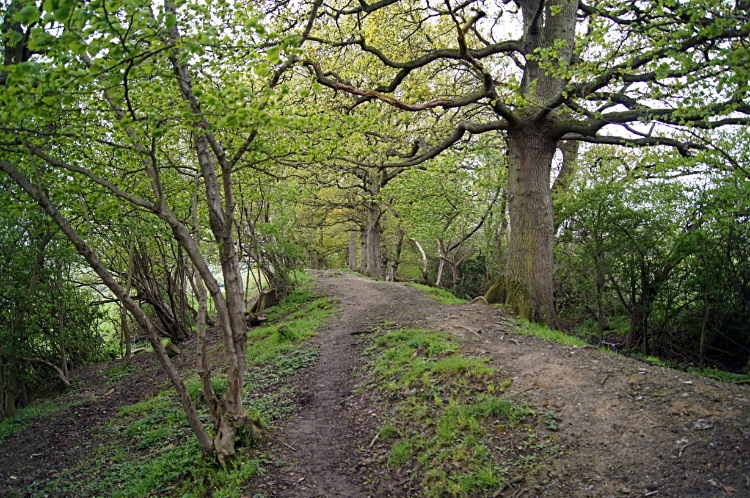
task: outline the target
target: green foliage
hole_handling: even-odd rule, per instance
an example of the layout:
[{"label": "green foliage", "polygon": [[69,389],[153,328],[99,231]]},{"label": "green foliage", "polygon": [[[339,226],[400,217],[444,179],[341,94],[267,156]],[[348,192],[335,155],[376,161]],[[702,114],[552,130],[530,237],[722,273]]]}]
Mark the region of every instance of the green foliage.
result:
[{"label": "green foliage", "polygon": [[[606,148],[598,148],[582,159],[583,164],[598,163],[599,169],[582,169],[568,193],[557,197],[558,212],[565,221],[557,246],[557,294],[564,311],[561,316],[580,324],[576,331],[590,336],[594,324],[583,318],[597,319],[598,302],[602,307],[602,330],[610,336],[609,341],[672,364],[679,362],[700,365],[702,361],[721,364],[724,369],[739,370],[747,364],[746,346],[750,340],[745,326],[750,312],[743,297],[747,284],[748,248],[747,211],[741,200],[750,192],[746,176],[737,169],[721,172],[728,157],[708,151],[691,158],[668,158],[657,167],[651,166],[659,154],[615,153]],[[715,140],[745,162],[747,131],[717,135]],[[700,349],[701,337],[704,333],[705,350]],[[682,175],[689,175],[689,181],[682,181]]]},{"label": "green foliage", "polygon": [[[93,289],[76,284],[74,281],[89,282],[88,278],[82,268],[80,258],[44,217],[33,211],[14,211],[14,205],[6,203],[8,191],[0,192],[0,254],[5,255],[0,270],[0,358],[5,367],[0,375],[0,399],[9,390],[8,395],[20,401],[22,389],[28,392],[59,376],[52,368],[36,366],[19,358],[41,359],[63,369],[105,359],[107,352],[97,328],[103,316],[100,306],[95,304],[100,298]],[[66,351],[66,366],[62,364],[60,353],[61,345]],[[5,405],[0,403],[0,419],[4,412]]]},{"label": "green foliage", "polygon": [[137,371],[131,364],[126,364],[124,365],[117,365],[110,368],[106,371],[106,375],[111,381],[115,382],[120,380]]},{"label": "green foliage", "polygon": [[461,265],[461,276],[447,289],[454,295],[460,297],[469,297],[483,295],[489,286],[487,267],[485,263],[485,258],[482,254],[478,254],[470,258],[465,259]]}]

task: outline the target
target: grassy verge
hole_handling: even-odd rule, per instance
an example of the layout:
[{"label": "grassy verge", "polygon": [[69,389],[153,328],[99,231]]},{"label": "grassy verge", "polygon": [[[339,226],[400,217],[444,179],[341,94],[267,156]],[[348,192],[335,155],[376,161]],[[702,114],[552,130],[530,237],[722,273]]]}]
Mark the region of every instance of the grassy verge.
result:
[{"label": "grassy verge", "polygon": [[[747,383],[750,379],[750,375],[732,373],[709,367],[701,368],[690,366],[686,368],[679,364],[667,361],[663,359],[653,356],[644,356],[638,353],[625,351],[613,351],[608,348],[598,347],[600,351],[616,354],[620,354],[631,359],[644,360],[648,362],[668,368],[685,371],[729,383]],[[576,336],[572,336],[562,331],[553,329],[519,318],[516,320],[519,325],[517,332],[523,335],[533,335],[545,339],[572,346],[582,347],[591,345],[586,341]]]},{"label": "grassy verge", "polygon": [[[173,496],[188,497],[239,498],[243,493],[242,486],[265,462],[262,449],[238,448],[239,458],[234,466],[221,466],[203,456],[191,431],[173,389],[163,389],[154,397],[135,404],[122,407],[106,427],[97,427],[89,437],[101,443],[88,448],[77,467],[60,472],[56,480],[45,485],[33,484],[29,490],[34,496],[57,495],[132,497]],[[247,371],[245,381],[245,396],[248,412],[269,426],[294,412],[293,390],[281,385],[284,378],[313,363],[317,357],[317,350],[306,343],[318,327],[336,311],[332,300],[317,295],[308,288],[299,288],[269,312],[269,326],[251,329],[248,335]],[[185,372],[183,379],[198,408],[200,416],[205,425],[211,426],[210,416],[202,399],[199,377],[194,373]],[[215,373],[212,381],[217,394],[221,395],[226,389],[226,377]],[[110,378],[121,379],[133,372],[124,368],[107,371]],[[81,447],[70,450],[83,453]]]},{"label": "grassy verge", "polygon": [[442,304],[457,304],[466,303],[467,301],[455,296],[446,290],[417,283],[410,283],[409,285],[437,300]]},{"label": "grassy verge", "polygon": [[[533,335],[540,338],[557,342],[563,344],[573,346],[582,347],[590,345],[586,341],[575,336],[572,336],[560,330],[554,329],[519,318],[515,321],[520,325],[516,332],[522,335]],[[603,351],[609,351],[605,348],[599,348]]]},{"label": "grassy verge", "polygon": [[538,414],[525,405],[517,403],[501,394],[511,381],[503,379],[498,370],[488,365],[488,360],[462,354],[460,340],[451,334],[417,330],[400,330],[379,337],[367,351],[370,356],[369,369],[373,372],[378,390],[387,395],[386,416],[379,434],[379,440],[391,446],[386,458],[387,465],[411,476],[422,495],[430,497],[455,496],[491,496],[505,486],[516,476],[535,472],[546,459],[560,451],[552,431],[556,428],[554,419]]}]

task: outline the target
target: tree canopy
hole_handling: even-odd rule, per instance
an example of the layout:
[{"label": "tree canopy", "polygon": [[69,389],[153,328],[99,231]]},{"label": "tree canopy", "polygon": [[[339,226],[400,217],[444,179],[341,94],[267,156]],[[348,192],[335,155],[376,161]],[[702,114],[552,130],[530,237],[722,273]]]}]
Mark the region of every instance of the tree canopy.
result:
[{"label": "tree canopy", "polygon": [[[249,277],[283,294],[292,283],[291,270],[305,258],[311,266],[344,261],[371,276],[408,279],[449,286],[462,295],[482,291],[488,301],[507,304],[525,318],[556,327],[563,294],[553,277],[557,271],[582,283],[566,296],[590,307],[593,292],[600,341],[605,328],[605,314],[617,308],[631,318],[627,345],[665,344],[666,321],[702,317],[700,357],[704,358],[708,318],[721,298],[716,279],[734,282],[729,335],[736,335],[746,309],[744,205],[748,177],[747,146],[750,23],[746,4],[719,0],[596,2],[545,0],[430,2],[415,0],[250,3],[178,1],[159,4],[145,0],[45,1],[15,0],[4,6],[0,82],[0,169],[9,185],[6,213],[36,205],[44,214],[32,226],[56,226],[126,311],[147,335],[178,394],[203,451],[231,460],[236,440],[258,429],[243,403]],[[194,331],[198,337],[202,385],[214,426],[206,428],[161,342],[160,332],[177,340]],[[213,391],[205,344],[209,295],[223,339],[229,387],[219,398]],[[27,250],[41,245],[21,217],[6,230],[28,234]],[[695,177],[713,179],[700,189],[686,188]],[[581,270],[590,263],[596,270],[592,277]],[[701,209],[686,208],[699,199]]]}]

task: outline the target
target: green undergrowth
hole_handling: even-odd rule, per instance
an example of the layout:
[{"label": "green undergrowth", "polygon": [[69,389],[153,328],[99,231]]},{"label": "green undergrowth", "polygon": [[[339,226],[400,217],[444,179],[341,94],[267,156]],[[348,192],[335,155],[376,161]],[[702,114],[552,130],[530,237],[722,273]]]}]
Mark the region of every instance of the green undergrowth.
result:
[{"label": "green undergrowth", "polygon": [[268,317],[269,325],[251,329],[248,334],[247,360],[249,365],[267,365],[280,366],[278,363],[286,354],[304,347],[304,341],[312,337],[316,328],[323,324],[336,311],[335,300],[317,295],[311,288],[302,288],[292,293],[277,306],[269,310]]},{"label": "green undergrowth", "polygon": [[[730,383],[745,383],[750,380],[750,375],[733,373],[720,370],[715,367],[700,368],[692,366],[688,367],[653,356],[645,356],[639,353],[626,351],[616,352],[604,347],[598,347],[599,351],[615,354],[619,354],[632,359],[644,361],[667,368],[684,371]],[[587,341],[579,337],[570,335],[564,332],[518,318],[517,323],[521,326],[515,331],[523,335],[533,335],[548,340],[554,341],[562,344],[579,347],[590,346]]]},{"label": "green undergrowth", "polygon": [[[238,458],[231,466],[222,466],[202,454],[173,388],[165,384],[149,399],[122,407],[105,427],[97,427],[87,437],[91,444],[70,449],[81,454],[79,464],[58,474],[57,479],[46,484],[34,483],[29,489],[33,496],[57,495],[131,497],[173,496],[186,497],[238,498],[249,494],[242,489],[246,481],[266,463],[262,448],[238,448]],[[268,310],[268,326],[250,329],[248,336],[247,369],[245,380],[245,400],[249,415],[271,428],[276,420],[288,418],[295,410],[294,389],[281,384],[283,379],[312,364],[317,359],[318,349],[305,343],[320,325],[336,311],[332,300],[317,295],[307,286],[294,291],[277,306]],[[197,373],[183,371],[183,381],[196,404],[201,421],[209,428],[212,424]],[[226,391],[227,376],[214,372],[212,380],[214,390],[219,396]],[[127,375],[127,370],[114,368],[106,373],[113,379]]]},{"label": "green undergrowth", "polygon": [[[624,315],[613,316],[607,317],[607,335],[623,336],[627,334],[630,326],[630,318]],[[573,329],[573,333],[587,339],[589,339],[593,342],[598,342],[598,322],[590,316],[584,319],[582,323]]]},{"label": "green undergrowth", "polygon": [[719,370],[715,367],[697,368],[688,367],[687,371],[719,380],[730,383],[746,383],[750,382],[750,375],[746,374],[738,374]]},{"label": "green undergrowth", "polygon": [[714,366],[702,368],[690,365],[686,367],[679,363],[673,362],[653,356],[644,356],[638,353],[625,353],[626,356],[635,359],[643,360],[663,367],[686,372],[715,379],[727,383],[740,383],[744,384],[750,382],[750,375],[729,372],[721,370]]},{"label": "green undergrowth", "polygon": [[459,298],[446,290],[417,283],[411,283],[410,285],[420,291],[437,300],[442,304],[458,304],[465,303],[468,302],[464,299]]},{"label": "green undergrowth", "polygon": [[527,406],[503,396],[503,392],[510,384],[497,368],[490,366],[486,358],[472,357],[462,353],[461,340],[451,334],[419,330],[398,330],[376,338],[366,352],[370,357],[368,370],[373,372],[375,388],[387,396],[384,421],[378,438],[391,449],[383,458],[389,468],[400,468],[402,474],[411,476],[420,488],[418,492],[427,497],[460,496],[491,496],[516,475],[535,472],[546,459],[560,451],[552,431],[556,428],[554,419],[537,413]]},{"label": "green undergrowth", "polygon": [[116,365],[108,369],[105,374],[110,381],[116,382],[124,378],[133,373],[139,372],[132,364],[128,363],[123,365]]}]

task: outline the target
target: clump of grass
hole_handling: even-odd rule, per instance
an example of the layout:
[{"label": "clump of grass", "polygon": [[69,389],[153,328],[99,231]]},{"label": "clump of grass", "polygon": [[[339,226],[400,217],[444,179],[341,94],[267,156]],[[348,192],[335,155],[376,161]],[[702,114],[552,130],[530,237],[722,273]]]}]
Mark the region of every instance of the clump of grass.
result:
[{"label": "clump of grass", "polygon": [[122,365],[117,365],[110,368],[106,372],[106,376],[112,381],[117,381],[122,379],[126,377],[135,371],[134,367],[130,364],[126,364]]},{"label": "clump of grass", "polygon": [[[392,441],[386,463],[391,467],[403,467],[420,480],[423,494],[431,497],[454,496],[477,496],[494,491],[513,470],[527,469],[544,460],[542,456],[529,458],[544,451],[558,451],[550,440],[540,444],[523,444],[520,439],[527,440],[527,426],[538,422],[539,416],[529,407],[500,396],[510,381],[500,379],[498,370],[488,365],[486,359],[462,355],[460,339],[450,334],[420,330],[398,330],[377,338],[367,352],[372,355],[370,368],[380,388],[388,392],[390,418],[379,430],[380,441]],[[496,451],[501,434],[504,441],[510,440],[513,454]]]},{"label": "clump of grass", "polygon": [[446,290],[417,283],[410,283],[411,286],[444,304],[458,304],[465,303],[468,302],[464,299],[459,298]]},{"label": "clump of grass", "polygon": [[569,335],[560,330],[554,329],[519,318],[517,321],[520,326],[517,331],[519,333],[523,335],[533,335],[545,339],[568,345],[581,347],[589,345],[586,341],[577,337]]},{"label": "clump of grass", "polygon": [[316,329],[336,312],[334,299],[319,296],[309,289],[303,288],[294,291],[268,313],[269,325],[252,329],[248,333],[247,361],[249,365],[260,365],[267,364],[277,357],[301,347],[305,341],[313,336]]}]

